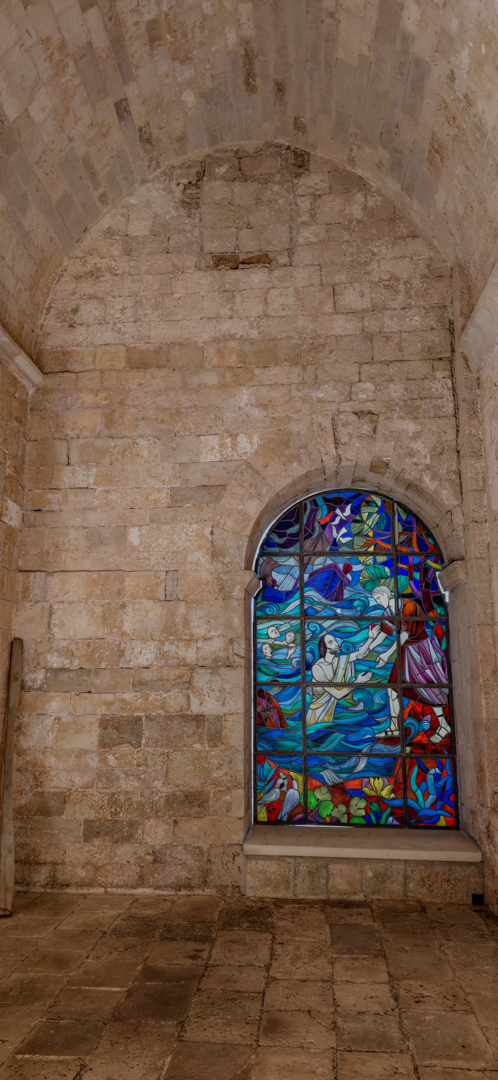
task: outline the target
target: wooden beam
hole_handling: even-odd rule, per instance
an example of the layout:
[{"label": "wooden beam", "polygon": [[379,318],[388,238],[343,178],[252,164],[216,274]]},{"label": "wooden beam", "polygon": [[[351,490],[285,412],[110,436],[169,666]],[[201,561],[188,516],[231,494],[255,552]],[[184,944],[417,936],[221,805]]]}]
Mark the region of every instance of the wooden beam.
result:
[{"label": "wooden beam", "polygon": [[22,640],[15,637],[12,641],[8,686],[7,708],[3,719],[0,737],[0,917],[12,915],[14,897],[15,875],[13,812],[13,800],[12,796],[13,778],[14,732],[22,678]]}]

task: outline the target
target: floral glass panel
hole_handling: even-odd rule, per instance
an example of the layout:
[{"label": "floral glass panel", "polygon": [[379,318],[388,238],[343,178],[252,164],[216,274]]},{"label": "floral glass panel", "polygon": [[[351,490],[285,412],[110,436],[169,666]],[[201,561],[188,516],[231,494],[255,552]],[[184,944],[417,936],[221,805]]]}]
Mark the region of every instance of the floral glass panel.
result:
[{"label": "floral glass panel", "polygon": [[316,759],[317,765],[310,764],[308,780],[308,821],[318,824],[363,825],[391,824],[400,826],[404,825],[403,804],[403,776],[402,761],[401,757],[368,759],[361,758],[332,757],[322,760]]},{"label": "floral glass panel", "polygon": [[347,490],[310,497],[286,511],[264,539],[255,565],[261,584],[255,600],[254,639],[254,792],[255,820],[270,823],[338,826],[451,827],[457,826],[455,750],[446,601],[437,577],[444,561],[434,537],[410,510],[379,494]]},{"label": "floral glass panel", "polygon": [[455,761],[448,757],[429,758],[421,757],[407,762],[407,805],[409,825],[428,826],[456,826],[457,820],[455,785]]}]

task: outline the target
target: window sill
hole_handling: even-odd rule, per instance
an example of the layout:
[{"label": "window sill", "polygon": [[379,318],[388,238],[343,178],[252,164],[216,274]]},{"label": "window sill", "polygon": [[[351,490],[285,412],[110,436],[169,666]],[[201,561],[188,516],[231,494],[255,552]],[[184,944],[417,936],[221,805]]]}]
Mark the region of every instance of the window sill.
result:
[{"label": "window sill", "polygon": [[290,856],[323,858],[400,860],[450,862],[482,862],[482,853],[476,842],[459,830],[441,830],[428,831],[375,829],[367,826],[363,828],[280,826],[254,824],[247,834],[244,844],[244,854],[259,856]]}]

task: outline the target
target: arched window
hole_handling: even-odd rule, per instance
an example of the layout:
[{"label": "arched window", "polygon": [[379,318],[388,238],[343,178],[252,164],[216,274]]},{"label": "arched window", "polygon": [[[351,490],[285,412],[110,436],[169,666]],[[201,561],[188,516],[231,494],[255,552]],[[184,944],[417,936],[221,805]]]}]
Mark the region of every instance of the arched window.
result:
[{"label": "arched window", "polygon": [[255,565],[262,584],[254,602],[254,821],[284,824],[425,827],[456,827],[458,823],[449,657],[447,607],[437,577],[443,562],[437,543],[422,522],[404,506],[378,494],[347,490],[320,494],[303,500],[285,512],[262,541]]}]

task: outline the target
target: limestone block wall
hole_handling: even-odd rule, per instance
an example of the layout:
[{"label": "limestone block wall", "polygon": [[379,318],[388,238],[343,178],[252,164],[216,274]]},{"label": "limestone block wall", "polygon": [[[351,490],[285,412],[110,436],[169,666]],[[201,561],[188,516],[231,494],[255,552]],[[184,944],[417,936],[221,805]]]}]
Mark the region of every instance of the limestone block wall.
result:
[{"label": "limestone block wall", "polygon": [[463,555],[463,526],[451,360],[451,286],[448,268],[408,219],[365,180],[296,149],[266,145],[258,150],[221,153],[165,171],[97,222],[69,260],[51,295],[43,323],[38,357],[46,379],[31,400],[18,618],[25,642],[26,667],[17,742],[17,851],[21,886],[226,891],[243,887],[241,844],[249,821],[249,731],[246,690],[248,590],[252,587],[251,554],[270,518],[304,491],[353,483],[398,494],[434,527],[449,561]]},{"label": "limestone block wall", "polygon": [[23,380],[15,375],[3,361],[0,345],[0,710],[5,707],[13,622],[16,604],[16,574],[19,555],[24,501],[24,481],[27,415],[28,411],[29,389]]},{"label": "limestone block wall", "polygon": [[37,3],[10,0],[0,5],[0,142],[3,166],[0,175],[0,321],[31,353],[46,298],[69,253],[76,251],[84,233],[137,185],[171,163],[225,146],[261,143],[265,139],[298,143],[357,170],[403,203],[451,262],[456,251],[466,270],[475,302],[497,257],[496,169],[498,157],[496,121],[498,19],[495,0],[358,0],[246,0],[242,3],[160,0],[47,0]]}]

